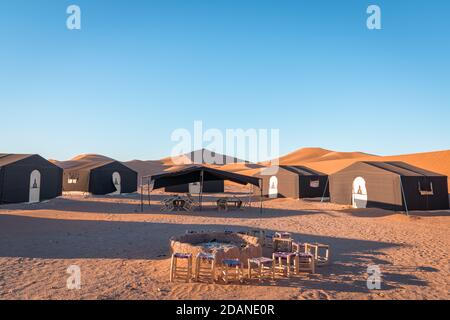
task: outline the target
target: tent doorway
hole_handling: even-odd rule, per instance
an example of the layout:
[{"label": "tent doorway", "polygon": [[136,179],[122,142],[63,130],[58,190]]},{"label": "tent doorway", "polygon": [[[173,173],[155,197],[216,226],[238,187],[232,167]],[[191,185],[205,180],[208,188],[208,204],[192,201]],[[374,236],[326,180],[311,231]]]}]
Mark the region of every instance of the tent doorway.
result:
[{"label": "tent doorway", "polygon": [[40,193],[41,179],[41,175],[39,171],[38,170],[34,170],[30,175],[29,197],[29,203],[36,203],[40,201]]},{"label": "tent doorway", "polygon": [[352,204],[353,208],[365,208],[367,207],[368,195],[367,196],[366,181],[361,177],[356,177],[353,182],[352,195]]},{"label": "tent doorway", "polygon": [[278,196],[278,179],[276,176],[272,176],[269,181],[269,198],[277,198]]},{"label": "tent doorway", "polygon": [[121,177],[119,173],[118,172],[114,172],[112,175],[112,177],[113,183],[116,189],[117,190],[113,193],[116,194],[121,194]]}]

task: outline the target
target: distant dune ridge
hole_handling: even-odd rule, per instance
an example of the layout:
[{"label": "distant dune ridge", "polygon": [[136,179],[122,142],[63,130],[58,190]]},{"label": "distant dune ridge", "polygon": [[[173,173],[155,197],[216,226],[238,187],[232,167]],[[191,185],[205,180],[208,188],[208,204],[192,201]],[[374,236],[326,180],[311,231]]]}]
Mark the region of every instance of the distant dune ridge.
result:
[{"label": "distant dune ridge", "polygon": [[[403,161],[416,166],[445,175],[450,177],[450,150],[409,154],[389,156],[379,156],[361,152],[340,152],[319,148],[302,148],[279,158],[279,165],[304,165],[318,171],[330,174],[338,171],[358,161]],[[124,162],[123,163],[132,169],[138,172],[139,177],[156,174],[182,167],[198,164],[215,167],[224,170],[249,175],[253,175],[259,172],[260,169],[270,165],[270,161],[258,163],[253,163],[240,159],[220,154],[214,154],[216,159],[221,159],[225,164],[208,163],[208,159],[201,156],[207,152],[212,152],[206,149],[202,149],[174,157],[168,157],[157,160],[135,160]],[[71,159],[71,161],[95,160],[111,160],[111,158],[102,155],[94,154],[82,154]],[[62,162],[55,160],[49,160],[56,164],[61,164]]]}]

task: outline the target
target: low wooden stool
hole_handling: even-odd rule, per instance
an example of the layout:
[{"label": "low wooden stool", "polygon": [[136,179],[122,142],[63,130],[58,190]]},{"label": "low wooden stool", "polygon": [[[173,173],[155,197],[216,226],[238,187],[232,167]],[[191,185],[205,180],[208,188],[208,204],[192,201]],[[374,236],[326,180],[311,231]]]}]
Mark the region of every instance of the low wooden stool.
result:
[{"label": "low wooden stool", "polygon": [[266,233],[265,234],[264,239],[263,246],[269,248],[273,248],[273,242],[274,234]]},{"label": "low wooden stool", "polygon": [[252,270],[256,270],[256,277],[261,281],[266,276],[270,276],[273,280],[275,277],[275,263],[274,259],[272,259],[264,257],[260,257],[258,258],[254,258],[248,259],[248,278],[251,279],[252,277]]},{"label": "low wooden stool", "polygon": [[314,255],[310,253],[296,253],[295,262],[295,273],[298,274],[301,272],[309,272],[313,274],[315,273],[315,262]]},{"label": "low wooden stool", "polygon": [[[188,253],[173,253],[171,258],[170,277],[170,282],[178,278],[184,278],[188,283],[191,279],[192,275],[192,254]],[[178,264],[179,260],[185,260],[187,265],[183,266],[179,266]]]},{"label": "low wooden stool", "polygon": [[307,248],[308,244],[307,243],[293,242],[292,243],[292,251],[296,253],[307,253],[308,247]]},{"label": "low wooden stool", "polygon": [[275,265],[275,273],[280,274],[284,276],[290,277],[292,268],[295,272],[295,262],[296,254],[292,252],[274,252],[272,257]]},{"label": "low wooden stool", "polygon": [[329,245],[317,243],[307,244],[307,250],[308,252],[313,254],[314,256],[315,262],[317,266],[323,266],[329,264],[330,258],[330,249]]},{"label": "low wooden stool", "polygon": [[293,239],[291,238],[286,238],[274,237],[273,240],[273,251],[276,252],[282,252],[280,251],[287,252],[292,252],[292,247]]},{"label": "low wooden stool", "polygon": [[233,280],[243,282],[243,265],[239,259],[223,259],[221,265],[220,276],[226,284],[230,281],[228,280]]},{"label": "low wooden stool", "polygon": [[201,252],[196,256],[195,265],[195,274],[194,279],[199,282],[200,277],[210,278],[213,284],[216,278],[216,274],[215,270],[216,264],[215,256],[213,254]]},{"label": "low wooden stool", "polygon": [[287,232],[275,232],[275,233],[274,237],[277,238],[291,239],[292,238],[291,233]]}]

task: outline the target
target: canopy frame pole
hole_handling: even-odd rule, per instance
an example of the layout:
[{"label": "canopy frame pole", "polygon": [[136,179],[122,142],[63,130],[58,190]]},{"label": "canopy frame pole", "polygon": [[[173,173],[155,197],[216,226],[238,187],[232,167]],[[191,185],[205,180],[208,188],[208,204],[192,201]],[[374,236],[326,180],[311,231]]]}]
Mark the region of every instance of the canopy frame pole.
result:
[{"label": "canopy frame pole", "polygon": [[402,194],[405,206],[406,211],[406,215],[409,216],[409,214],[406,198],[404,190],[402,181],[401,176],[399,177],[402,193]]},{"label": "canopy frame pole", "polygon": [[141,177],[140,193],[140,200],[141,214],[143,211],[143,189],[144,177]]},{"label": "canopy frame pole", "polygon": [[329,183],[329,177],[328,175],[327,179],[323,194],[321,199],[321,203],[323,203],[325,196],[326,191]]},{"label": "canopy frame pole", "polygon": [[147,188],[148,204],[150,208],[151,206],[151,198],[150,183],[150,179],[148,179],[147,182],[147,186],[148,190]]},{"label": "canopy frame pole", "polygon": [[262,215],[263,211],[263,179],[260,179],[260,212]]},{"label": "canopy frame pole", "polygon": [[200,204],[200,211],[202,211],[203,204],[202,206],[203,198],[203,188],[204,176],[204,172],[205,171],[201,170],[200,175],[200,192],[199,196],[200,202],[199,200]]}]

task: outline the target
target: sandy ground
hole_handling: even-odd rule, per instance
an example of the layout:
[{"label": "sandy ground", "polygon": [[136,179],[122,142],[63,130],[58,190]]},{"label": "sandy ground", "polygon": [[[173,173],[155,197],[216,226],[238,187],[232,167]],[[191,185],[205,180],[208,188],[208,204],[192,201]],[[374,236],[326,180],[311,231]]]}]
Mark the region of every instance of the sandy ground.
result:
[{"label": "sandy ground", "polygon": [[[355,210],[327,203],[286,199],[267,200],[262,216],[256,207],[242,211],[218,212],[211,209],[189,213],[161,213],[156,204],[140,213],[138,195],[118,197],[63,197],[42,204],[0,206],[0,299],[258,299],[449,299],[450,280],[449,259],[450,237],[450,211],[428,212],[414,212],[409,218],[402,214],[379,210]],[[169,238],[189,230],[242,230],[248,228],[260,228],[270,231],[289,231],[299,241],[315,241],[329,244],[332,249],[332,264],[318,269],[315,275],[306,274],[289,279],[228,285],[220,284],[169,282]],[[374,264],[380,267],[382,274],[382,290],[369,290],[366,285],[367,267]],[[71,265],[80,265],[82,286],[81,290],[68,290],[66,286],[68,275],[65,270]],[[159,199],[165,195],[157,194],[153,199]]]}]

